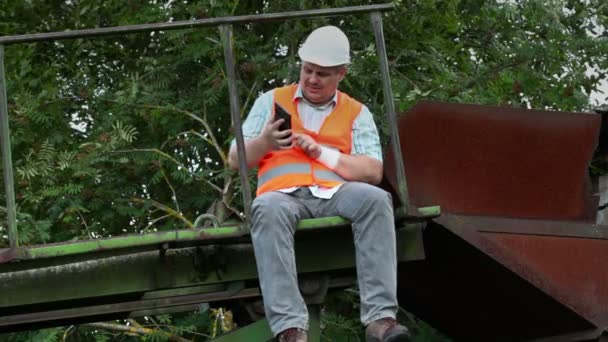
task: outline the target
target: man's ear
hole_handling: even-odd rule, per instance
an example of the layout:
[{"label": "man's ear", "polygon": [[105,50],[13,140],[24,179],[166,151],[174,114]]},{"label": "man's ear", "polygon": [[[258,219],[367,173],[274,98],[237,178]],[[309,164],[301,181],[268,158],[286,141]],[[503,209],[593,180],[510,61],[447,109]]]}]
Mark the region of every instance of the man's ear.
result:
[{"label": "man's ear", "polygon": [[347,67],[343,67],[345,66],[338,68],[339,80],[340,81],[344,80],[343,79],[346,75],[347,71]]}]

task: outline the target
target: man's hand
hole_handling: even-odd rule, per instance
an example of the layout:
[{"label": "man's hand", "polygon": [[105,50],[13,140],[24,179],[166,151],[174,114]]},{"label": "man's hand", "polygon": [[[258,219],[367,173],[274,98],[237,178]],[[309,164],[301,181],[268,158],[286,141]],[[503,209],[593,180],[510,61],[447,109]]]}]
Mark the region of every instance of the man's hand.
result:
[{"label": "man's hand", "polygon": [[293,147],[292,129],[280,131],[279,129],[280,125],[284,122],[284,119],[280,119],[276,121],[272,119],[266,123],[260,135],[260,136],[266,144],[269,150],[288,149]]},{"label": "man's hand", "polygon": [[321,155],[321,145],[319,144],[311,137],[309,135],[303,134],[294,133],[293,137],[294,143],[298,146],[311,158],[316,159]]},{"label": "man's hand", "polygon": [[[292,130],[286,130],[280,131],[279,127],[284,121],[282,118],[274,122],[274,117],[273,115],[264,126],[260,133],[257,137],[245,141],[245,147],[247,159],[247,166],[251,168],[257,166],[262,158],[268,153],[274,150],[283,150],[292,148],[294,145],[292,135]],[[236,145],[232,145],[230,149],[228,159],[230,167],[237,170],[239,167],[238,155]]]}]

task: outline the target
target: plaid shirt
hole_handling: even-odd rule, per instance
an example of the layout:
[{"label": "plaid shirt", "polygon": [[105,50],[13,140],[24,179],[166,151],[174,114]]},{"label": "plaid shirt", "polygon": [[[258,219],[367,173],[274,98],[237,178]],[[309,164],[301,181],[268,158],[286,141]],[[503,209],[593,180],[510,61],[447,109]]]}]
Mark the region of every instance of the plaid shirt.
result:
[{"label": "plaid shirt", "polygon": [[[365,155],[376,159],[382,161],[382,153],[377,130],[372,114],[367,107],[363,105],[359,114],[354,122],[352,132],[352,143],[351,154]],[[256,100],[251,109],[248,116],[243,124],[243,133],[245,140],[256,138],[261,132],[264,126],[269,119],[271,114],[274,101],[274,89],[263,94]],[[332,111],[338,99],[337,92],[330,104],[323,106],[316,106],[309,103],[303,98],[300,87],[298,87],[293,99],[298,101],[298,109],[300,116],[305,128],[318,133],[319,130],[324,120]],[[234,138],[231,144],[235,144]]]}]

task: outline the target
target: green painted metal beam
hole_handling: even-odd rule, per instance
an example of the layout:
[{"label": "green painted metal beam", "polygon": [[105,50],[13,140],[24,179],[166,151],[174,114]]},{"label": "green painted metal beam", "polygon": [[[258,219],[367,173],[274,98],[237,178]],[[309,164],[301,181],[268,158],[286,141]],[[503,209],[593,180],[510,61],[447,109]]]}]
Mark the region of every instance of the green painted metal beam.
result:
[{"label": "green painted metal beam", "polygon": [[[97,239],[66,243],[51,244],[11,249],[0,250],[0,263],[19,260],[27,260],[58,257],[123,249],[134,249],[149,246],[161,246],[166,243],[175,243],[222,239],[248,236],[240,226],[214,228],[178,230],[137,235],[128,235],[111,238]],[[304,220],[298,226],[298,230],[315,229],[342,226],[350,224],[348,220],[336,216]]]},{"label": "green painted metal beam", "polygon": [[[86,300],[129,293],[133,294],[193,286],[199,286],[257,279],[257,270],[252,246],[246,242],[239,244],[227,244],[171,249],[164,252],[150,251],[82,261],[78,256],[52,260],[55,264],[49,264],[47,260],[24,260],[20,262],[0,265],[0,317],[4,309],[24,305],[75,300]],[[302,231],[296,235],[296,257],[299,273],[324,272],[351,269],[355,268],[354,249],[350,228],[318,231]],[[422,243],[422,224],[406,226],[397,230],[398,248],[399,261],[418,260],[425,258]]]},{"label": "green painted metal beam", "polygon": [[[69,256],[74,255],[123,249],[135,249],[148,246],[161,246],[166,243],[173,243],[192,242],[208,240],[214,240],[247,236],[240,226],[214,228],[178,230],[136,235],[128,235],[111,238],[97,239],[66,243],[51,244],[11,249],[0,250],[0,263],[19,260],[26,260]],[[304,220],[298,226],[298,230],[314,229],[348,225],[349,221],[339,217],[327,217]]]},{"label": "green painted metal beam", "polygon": [[[272,339],[273,335],[266,319],[261,320],[212,340],[214,342],[233,342],[256,341],[268,341]],[[308,308],[310,319],[308,334],[308,342],[321,342],[320,310],[320,305],[308,305]]]},{"label": "green painted metal beam", "polygon": [[325,228],[345,226],[350,225],[350,221],[341,217],[337,216],[332,216],[334,217],[329,217],[317,218],[302,220],[298,225],[297,230],[304,230]]},{"label": "green painted metal beam", "polygon": [[193,242],[207,240],[214,240],[246,236],[247,234],[241,232],[239,226],[226,227],[167,231],[137,235],[128,235],[111,238],[97,239],[66,243],[51,244],[26,247],[15,249],[8,249],[0,250],[0,263],[10,261],[60,257],[97,252],[106,252],[110,250],[131,249],[149,246],[161,246],[167,243],[172,243]]},{"label": "green painted metal beam", "polygon": [[6,200],[6,205],[9,241],[11,248],[17,248],[19,244],[16,216],[16,208],[13,171],[10,140],[10,134],[8,112],[6,87],[4,61],[4,46],[0,44],[0,132],[3,172],[3,177]]},{"label": "green painted metal beam", "polygon": [[[66,243],[51,244],[17,248],[4,249],[0,250],[0,264],[15,261],[70,256],[91,253],[125,249],[141,249],[142,247],[161,246],[165,244],[191,242],[196,242],[220,240],[230,238],[244,237],[248,235],[239,225],[224,227],[167,231],[137,235],[128,235],[111,238],[89,240]],[[351,222],[341,217],[335,216],[302,220],[296,228],[301,231],[306,230],[348,226]],[[436,217],[440,215],[440,207],[417,208],[423,217]]]},{"label": "green painted metal beam", "polygon": [[427,207],[422,207],[418,208],[418,213],[419,211],[420,215],[426,218],[432,218],[439,217],[441,214],[441,210],[440,206],[431,206]]},{"label": "green painted metal beam", "polygon": [[211,341],[214,342],[233,342],[254,341],[258,341],[262,342],[271,340],[273,337],[273,335],[266,319],[263,319],[229,333],[221,336]]},{"label": "green painted metal beam", "polygon": [[317,304],[307,305],[309,316],[308,342],[321,342],[321,305]]}]

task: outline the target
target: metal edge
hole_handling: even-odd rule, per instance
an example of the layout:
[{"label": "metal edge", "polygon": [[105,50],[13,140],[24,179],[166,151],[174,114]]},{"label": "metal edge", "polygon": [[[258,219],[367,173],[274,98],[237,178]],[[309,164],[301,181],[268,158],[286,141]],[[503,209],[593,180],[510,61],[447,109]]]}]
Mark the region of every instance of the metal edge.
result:
[{"label": "metal edge", "polygon": [[17,248],[19,245],[16,215],[16,208],[12,159],[11,153],[10,136],[5,76],[4,59],[4,46],[0,44],[0,132],[2,156],[3,176],[6,200],[9,243],[11,248]]},{"label": "metal edge", "polygon": [[21,43],[27,43],[89,37],[95,37],[138,32],[159,31],[219,25],[256,22],[274,21],[278,20],[307,18],[314,17],[365,13],[373,11],[384,11],[393,10],[395,5],[391,3],[386,4],[370,5],[323,9],[274,13],[223,17],[161,23],[145,24],[69,31],[31,34],[0,37],[0,43],[5,45]]},{"label": "metal edge", "polygon": [[415,216],[417,214],[409,207],[409,198],[407,180],[405,170],[404,162],[399,135],[393,95],[390,78],[390,74],[386,49],[383,32],[382,16],[380,12],[371,12],[370,19],[374,32],[381,73],[386,113],[391,133],[391,145],[393,153],[394,162],[396,167],[397,189],[398,193],[401,198],[401,203],[407,215]]},{"label": "metal edge", "polygon": [[605,330],[600,328],[594,329],[565,334],[529,340],[529,342],[559,342],[582,341],[586,341],[596,339],[600,337]]},{"label": "metal edge", "polygon": [[[530,283],[534,286],[550,296],[557,299],[568,297],[566,291],[552,283],[545,281],[539,277],[537,272],[526,263],[519,257],[507,249],[490,240],[477,230],[465,229],[458,224],[450,224],[450,220],[459,220],[459,215],[445,214],[435,221],[461,238],[511,271]],[[577,314],[582,318],[586,320],[593,326],[600,327],[603,322],[599,322],[597,317],[589,317],[572,306],[571,304],[560,301],[560,303]],[[462,224],[463,220],[458,223]]]},{"label": "metal edge", "polygon": [[[590,223],[574,221],[564,221],[537,219],[520,219],[497,217],[471,216],[457,215],[459,220],[463,223],[469,222],[477,226],[476,231],[484,233],[502,233],[526,235],[554,236],[561,237],[599,239],[605,240],[608,239],[608,225],[598,225]],[[452,218],[456,215],[450,215]]]},{"label": "metal edge", "polygon": [[242,229],[249,232],[252,206],[251,189],[248,177],[248,170],[246,152],[242,128],[240,113],[240,106],[235,67],[235,61],[233,45],[233,33],[231,24],[224,26],[220,26],[220,30],[224,47],[224,56],[227,75],[230,101],[230,113],[232,121],[232,125],[236,140],[239,165],[239,173],[242,189],[241,189],[245,214],[245,224]]},{"label": "metal edge", "polygon": [[71,319],[83,316],[83,313],[89,313],[84,316],[93,316],[154,309],[164,307],[179,306],[206,302],[220,300],[228,298],[232,299],[243,298],[256,297],[260,295],[259,289],[254,288],[237,291],[223,291],[219,292],[188,295],[164,298],[142,300],[111,304],[104,304],[85,307],[77,307],[73,308],[31,313],[0,317],[0,326],[12,326],[22,324],[29,324],[48,320],[50,316],[55,320]]},{"label": "metal edge", "polygon": [[[214,228],[194,229],[186,229],[151,233],[138,235],[134,234],[109,238],[90,240],[66,243],[59,243],[16,248],[0,249],[0,264],[8,262],[68,256],[82,254],[114,250],[134,248],[184,242],[216,240],[249,236],[240,225]],[[298,231],[304,231],[346,226],[351,224],[348,220],[338,216],[302,220],[297,227]]]}]

